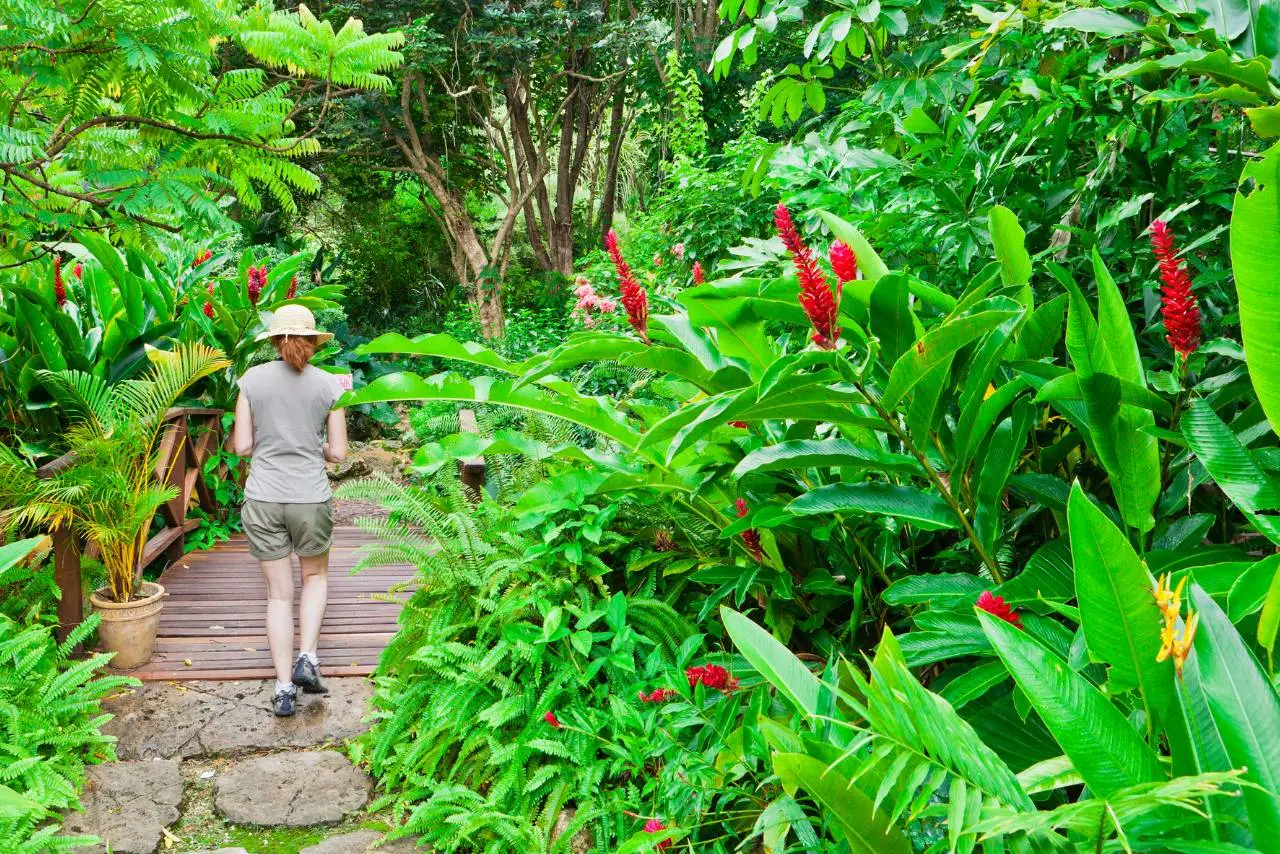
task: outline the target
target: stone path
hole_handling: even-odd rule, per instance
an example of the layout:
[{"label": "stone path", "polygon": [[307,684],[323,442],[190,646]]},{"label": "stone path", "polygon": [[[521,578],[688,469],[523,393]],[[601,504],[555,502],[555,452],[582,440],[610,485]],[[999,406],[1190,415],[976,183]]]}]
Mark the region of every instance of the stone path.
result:
[{"label": "stone path", "polygon": [[157,851],[214,854],[354,854],[375,851],[403,854],[417,850],[409,839],[383,843],[387,825],[377,831],[365,810],[373,781],[346,758],[342,743],[368,729],[362,719],[372,688],[365,678],[327,679],[330,695],[300,697],[300,710],[294,718],[278,719],[270,712],[270,684],[259,682],[154,682],[106,702],[104,709],[116,716],[104,729],[118,739],[118,762],[90,768],[81,810],[65,816],[64,833],[98,835],[103,844],[80,850],[97,854],[152,854]]}]

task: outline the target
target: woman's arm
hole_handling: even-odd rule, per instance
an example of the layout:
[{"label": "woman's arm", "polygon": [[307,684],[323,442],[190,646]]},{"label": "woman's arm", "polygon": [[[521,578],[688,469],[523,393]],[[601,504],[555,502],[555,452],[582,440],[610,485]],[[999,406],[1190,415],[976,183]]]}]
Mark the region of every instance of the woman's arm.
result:
[{"label": "woman's arm", "polygon": [[345,412],[342,408],[329,412],[327,426],[328,441],[323,444],[323,453],[326,460],[333,463],[340,463],[346,460],[348,445],[347,430],[345,420]]},{"label": "woman's arm", "polygon": [[251,408],[247,397],[242,391],[237,398],[233,431],[233,452],[240,456],[247,457],[252,454],[254,432]]}]

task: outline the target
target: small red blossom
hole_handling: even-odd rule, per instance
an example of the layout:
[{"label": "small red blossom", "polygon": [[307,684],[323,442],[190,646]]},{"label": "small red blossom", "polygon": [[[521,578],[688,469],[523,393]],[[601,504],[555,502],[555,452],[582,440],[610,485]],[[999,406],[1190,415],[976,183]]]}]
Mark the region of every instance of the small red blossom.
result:
[{"label": "small red blossom", "polygon": [[[758,562],[763,562],[764,557],[758,531],[753,528],[742,531],[741,535],[744,545],[753,558]],[[738,498],[735,503],[736,511],[739,518],[745,517],[750,511],[744,499]]]},{"label": "small red blossom", "polygon": [[989,591],[984,591],[979,596],[976,603],[978,608],[991,614],[996,617],[1009,623],[1018,628],[1023,628],[1020,619],[1020,615],[1009,606],[1001,596],[995,595]]},{"label": "small red blossom", "polygon": [[294,299],[297,294],[297,276],[295,275],[291,277],[290,284],[287,292],[286,299]]},{"label": "small red blossom", "polygon": [[214,319],[214,309],[212,303],[209,301],[205,301],[203,308],[203,312],[207,318]]},{"label": "small red blossom", "polygon": [[73,274],[78,281],[82,280],[83,274],[83,267],[82,263],[77,262],[73,268]]},{"label": "small red blossom", "polygon": [[267,268],[264,266],[256,268],[251,266],[248,271],[247,278],[247,294],[251,304],[256,305],[261,293],[267,282]]},{"label": "small red blossom", "polygon": [[704,284],[706,280],[704,271],[700,261],[695,261],[692,267],[692,273],[694,285],[696,286]]},{"label": "small red blossom", "polygon": [[728,426],[740,429],[748,429],[748,423],[744,421],[738,420],[728,421]]},{"label": "small red blossom", "polygon": [[[653,834],[661,832],[667,829],[665,824],[657,819],[648,819],[645,823],[643,829],[645,833]],[[655,850],[662,851],[670,848],[673,840],[665,839],[655,845]]]},{"label": "small red blossom", "polygon": [[212,257],[212,251],[205,249],[197,253],[191,265],[194,268],[207,261]]},{"label": "small red blossom", "polygon": [[1197,349],[1201,339],[1202,331],[1201,319],[1196,298],[1192,288],[1192,281],[1183,260],[1178,258],[1173,235],[1167,224],[1157,219],[1151,226],[1151,240],[1154,253],[1159,263],[1159,275],[1162,282],[1161,295],[1161,311],[1166,331],[1166,339],[1177,353],[1185,359]]},{"label": "small red blossom", "polygon": [[797,272],[801,290],[799,301],[815,331],[812,337],[813,342],[822,349],[835,349],[841,331],[837,324],[838,302],[842,292],[842,285],[838,285],[834,296],[823,272],[819,267],[795,226],[788,209],[784,203],[779,203],[774,214],[774,223],[780,238],[791,255],[793,264]]},{"label": "small red blossom", "polygon": [[56,256],[53,260],[53,273],[54,277],[53,284],[54,293],[57,305],[60,307],[64,306],[67,301],[67,292],[65,283],[62,274],[62,259]]},{"label": "small red blossom", "polygon": [[725,668],[714,664],[699,665],[686,668],[686,677],[692,689],[699,684],[705,685],[709,688],[727,692],[737,689],[738,679],[730,676]]},{"label": "small red blossom", "polygon": [[645,343],[649,343],[647,332],[648,306],[647,293],[636,279],[620,250],[616,231],[609,230],[605,242],[607,252],[614,265],[619,278],[619,286],[622,304],[627,314],[629,322]]},{"label": "small red blossom", "polygon": [[641,702],[660,704],[672,699],[678,696],[676,690],[665,688],[658,688],[647,694],[643,691],[638,691],[638,697]]},{"label": "small red blossom", "polygon": [[544,716],[544,720],[552,727],[558,729],[563,726],[554,713],[555,712],[548,711]]},{"label": "small red blossom", "polygon": [[829,260],[833,271],[838,281],[842,284],[857,279],[857,263],[856,256],[852,249],[842,241],[836,240],[829,249]]}]

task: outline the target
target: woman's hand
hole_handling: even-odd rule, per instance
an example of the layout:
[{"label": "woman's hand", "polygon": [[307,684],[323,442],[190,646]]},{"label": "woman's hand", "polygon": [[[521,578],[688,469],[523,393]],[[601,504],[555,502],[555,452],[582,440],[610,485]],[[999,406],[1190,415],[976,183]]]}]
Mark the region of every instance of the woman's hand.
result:
[{"label": "woman's hand", "polygon": [[[254,434],[251,407],[247,397],[243,392],[238,395],[235,411],[235,418],[232,436],[233,452],[242,457],[248,457],[252,455]],[[345,447],[345,429],[344,431],[344,449]]]}]

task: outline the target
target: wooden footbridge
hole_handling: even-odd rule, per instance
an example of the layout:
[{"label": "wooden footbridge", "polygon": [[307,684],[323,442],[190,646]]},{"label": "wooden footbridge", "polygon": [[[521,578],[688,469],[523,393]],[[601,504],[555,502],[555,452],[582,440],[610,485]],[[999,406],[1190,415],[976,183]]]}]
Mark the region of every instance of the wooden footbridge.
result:
[{"label": "wooden footbridge", "polygon": [[[207,680],[268,678],[274,676],[265,630],[266,584],[242,534],[205,551],[185,552],[185,535],[200,523],[189,516],[196,507],[213,514],[219,509],[200,475],[212,453],[221,444],[221,409],[173,409],[167,416],[156,477],[176,487],[179,495],[160,510],[141,558],[144,565],[162,561],[165,567],[158,580],[168,592],[151,662],[129,674],[144,680]],[[374,539],[355,526],[335,527],[330,559],[328,604],[317,651],[327,676],[358,676],[372,673],[383,650],[397,629],[398,616],[407,592],[389,599],[386,592],[414,577],[412,566],[376,567],[351,575],[362,548]],[[62,636],[83,619],[86,592],[83,588],[80,545],[65,530],[54,533],[55,578],[62,593],[58,609]],[[460,464],[461,477],[471,490],[484,487],[484,459],[475,457]],[[459,419],[462,430],[475,431],[474,415],[464,411]],[[50,472],[73,462],[62,458],[43,469]],[[295,611],[301,584],[295,557]]]}]

